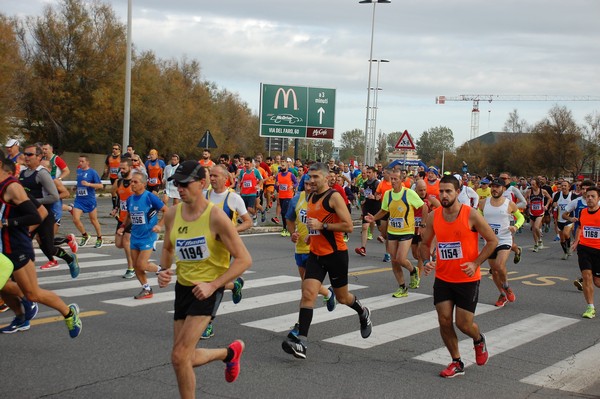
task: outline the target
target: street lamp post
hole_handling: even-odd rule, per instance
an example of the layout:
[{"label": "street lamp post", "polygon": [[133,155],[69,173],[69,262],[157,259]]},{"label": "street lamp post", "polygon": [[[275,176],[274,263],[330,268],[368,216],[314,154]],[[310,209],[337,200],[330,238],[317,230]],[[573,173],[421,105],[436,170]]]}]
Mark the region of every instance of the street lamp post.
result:
[{"label": "street lamp post", "polygon": [[362,0],[358,3],[363,4],[371,3],[373,4],[370,48],[369,64],[368,77],[367,96],[365,128],[365,143],[364,160],[365,164],[372,165],[374,160],[370,158],[370,153],[369,149],[371,144],[369,138],[370,134],[369,127],[370,99],[372,69],[373,49],[374,34],[375,16],[376,3],[391,3],[391,0]]},{"label": "street lamp post", "polygon": [[132,0],[128,0],[127,26],[126,55],[126,59],[125,90],[124,107],[123,130],[123,136],[122,149],[126,149],[130,142],[130,110],[131,88],[131,63],[132,41]]},{"label": "street lamp post", "polygon": [[380,90],[383,90],[379,87],[380,65],[382,62],[387,63],[390,61],[386,59],[382,59],[378,60],[371,60],[371,62],[377,62],[376,86],[371,90],[374,90],[374,100],[372,110],[372,119],[371,135],[372,133],[371,141],[372,139],[371,153],[369,154],[370,158],[375,159],[375,150],[377,146],[376,141],[377,137],[376,128],[377,121],[378,103],[378,95]]}]

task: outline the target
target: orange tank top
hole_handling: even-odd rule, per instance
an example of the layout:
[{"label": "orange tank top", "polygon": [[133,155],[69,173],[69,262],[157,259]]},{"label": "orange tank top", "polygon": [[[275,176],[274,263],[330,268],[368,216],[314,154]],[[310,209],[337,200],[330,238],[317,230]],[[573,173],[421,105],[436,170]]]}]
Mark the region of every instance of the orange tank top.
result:
[{"label": "orange tank top", "polygon": [[277,176],[277,181],[279,189],[278,190],[280,199],[291,199],[294,194],[294,187],[292,179],[292,173],[288,171],[284,176],[282,172],[279,172]]},{"label": "orange tank top", "polygon": [[150,186],[156,186],[161,184],[162,183],[163,171],[158,161],[156,161],[153,165],[150,161],[147,166],[148,180],[147,185]]},{"label": "orange tank top", "polygon": [[115,157],[111,156],[108,158],[109,176],[111,179],[115,179],[119,176],[118,175],[120,169],[121,157],[119,156]]},{"label": "orange tank top", "polygon": [[[335,232],[327,230],[309,230],[310,240],[310,251],[314,254],[320,256],[328,255],[338,251],[343,251],[347,250],[347,246],[343,239],[343,232]],[[336,191],[330,189],[319,195],[312,193],[309,195],[307,209],[307,218],[315,218],[324,223],[339,223],[340,219],[330,206],[329,201],[331,197]]]},{"label": "orange tank top", "polygon": [[592,213],[589,212],[589,209],[585,208],[581,212],[579,220],[581,227],[581,234],[579,244],[586,246],[591,248],[600,249],[600,211],[596,211]]},{"label": "orange tank top", "polygon": [[439,200],[439,180],[440,179],[436,180],[434,184],[429,184],[431,183],[427,180],[426,179],[427,191],[426,189],[427,195],[428,197],[432,196]]},{"label": "orange tank top", "polygon": [[130,182],[130,180],[127,180],[127,186],[125,186],[125,179],[120,179],[117,183],[117,194],[119,202],[118,220],[122,223],[124,222],[127,216],[128,209],[127,208],[127,200],[133,193]]},{"label": "orange tank top", "polygon": [[456,283],[463,283],[477,281],[481,279],[480,268],[477,269],[472,277],[468,277],[461,268],[461,264],[475,260],[479,254],[478,241],[478,233],[471,230],[469,226],[469,218],[471,207],[467,205],[462,204],[457,218],[452,222],[447,222],[444,218],[442,213],[444,208],[440,207],[434,210],[434,223],[433,227],[437,242],[437,263],[435,271],[435,277],[447,282]]}]

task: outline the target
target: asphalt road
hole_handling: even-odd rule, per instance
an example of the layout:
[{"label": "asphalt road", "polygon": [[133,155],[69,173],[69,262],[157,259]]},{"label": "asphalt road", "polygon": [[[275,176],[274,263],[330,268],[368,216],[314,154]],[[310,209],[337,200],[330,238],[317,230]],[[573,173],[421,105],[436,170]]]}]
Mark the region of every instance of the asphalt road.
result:
[{"label": "asphalt road", "polygon": [[[578,274],[576,258],[561,261],[559,244],[546,239],[547,248],[537,253],[531,253],[532,238],[524,232],[516,238],[524,247],[523,261],[517,265],[509,263],[510,281],[518,300],[501,309],[493,307],[498,295],[487,273],[482,281],[477,321],[488,338],[490,360],[486,366],[469,365],[464,376],[447,381],[437,376],[450,360],[439,335],[432,299],[432,277],[423,277],[420,289],[411,291],[407,298],[397,299],[390,297],[395,287],[389,263],[382,263],[383,245],[370,240],[365,258],[352,253],[358,242],[357,230],[350,238],[351,290],[372,309],[373,333],[367,340],[360,339],[358,317],[341,305],[329,314],[319,298],[310,332],[307,360],[298,360],[282,351],[281,342],[298,315],[299,285],[291,242],[275,233],[246,235],[243,239],[253,257],[253,266],[247,274],[243,300],[238,306],[231,303],[230,294],[226,294],[214,327],[216,335],[198,346],[223,347],[238,337],[246,342],[240,378],[230,385],[223,380],[224,364],[217,362],[197,369],[197,396],[208,398],[419,398],[423,397],[494,398],[600,398],[600,320],[580,318],[586,303],[571,282]],[[125,269],[122,252],[110,244],[98,250],[90,246],[80,249],[81,276],[72,281],[64,264],[58,270],[38,272],[40,285],[57,293],[68,303],[77,302],[82,310],[83,332],[77,339],[70,339],[63,321],[50,309],[43,306],[29,331],[0,336],[0,367],[4,381],[0,386],[0,398],[156,398],[177,397],[177,384],[169,359],[172,340],[172,310],[173,287],[157,289],[154,276],[149,279],[155,287],[155,298],[136,302],[132,297],[140,291],[139,282],[120,278]],[[470,364],[474,361],[472,342],[459,332],[463,359]],[[101,208],[102,224],[113,233],[114,223]],[[12,316],[0,313],[0,326],[9,323]],[[44,264],[41,255],[35,264]]]}]

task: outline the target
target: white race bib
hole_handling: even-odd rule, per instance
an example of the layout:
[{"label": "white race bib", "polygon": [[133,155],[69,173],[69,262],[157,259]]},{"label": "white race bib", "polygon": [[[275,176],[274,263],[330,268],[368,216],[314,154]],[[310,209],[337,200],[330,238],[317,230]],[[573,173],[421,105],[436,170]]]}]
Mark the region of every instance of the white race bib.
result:
[{"label": "white race bib", "polygon": [[306,224],[307,220],[307,210],[305,209],[301,209],[299,213],[300,222],[304,224]]},{"label": "white race bib", "polygon": [[281,192],[282,191],[287,191],[288,189],[288,185],[286,184],[280,184],[279,188]]},{"label": "white race bib", "polygon": [[244,180],[243,183],[243,187],[246,188],[251,188],[252,186],[252,182],[249,180]]},{"label": "white race bib", "polygon": [[127,211],[127,201],[125,200],[120,200],[119,204],[120,204],[119,210],[120,209],[122,211]]},{"label": "white race bib", "polygon": [[531,206],[531,210],[536,211],[538,211],[542,209],[542,205],[539,203],[532,203]]},{"label": "white race bib", "polygon": [[438,248],[439,258],[442,260],[451,260],[462,259],[463,257],[461,242],[438,242]]},{"label": "white race bib", "polygon": [[88,194],[87,188],[85,187],[77,187],[76,195],[79,196],[87,196]]},{"label": "white race bib", "polygon": [[591,239],[600,239],[600,229],[599,227],[591,226],[584,226],[583,229],[583,234],[584,238]]},{"label": "white race bib", "polygon": [[402,218],[390,218],[389,220],[389,224],[391,227],[400,229],[404,228],[404,219]]},{"label": "white race bib", "polygon": [[175,248],[177,255],[180,260],[205,260],[210,257],[210,253],[204,236],[194,238],[186,239],[176,239]]},{"label": "white race bib", "polygon": [[158,178],[149,178],[148,180],[148,184],[150,185],[154,185],[158,184]]},{"label": "white race bib", "polygon": [[142,225],[146,223],[145,213],[143,212],[133,212],[129,214],[133,225]]},{"label": "white race bib", "polygon": [[500,231],[501,225],[499,224],[490,224],[490,226],[494,232],[495,235],[498,235],[499,233],[499,229]]}]

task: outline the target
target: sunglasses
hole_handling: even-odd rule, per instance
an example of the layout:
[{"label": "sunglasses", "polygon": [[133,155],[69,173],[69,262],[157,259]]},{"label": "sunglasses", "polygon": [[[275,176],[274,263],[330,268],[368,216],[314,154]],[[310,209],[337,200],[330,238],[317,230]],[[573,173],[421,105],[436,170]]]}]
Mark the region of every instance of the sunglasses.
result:
[{"label": "sunglasses", "polygon": [[24,152],[23,155],[29,157],[37,155],[36,153]]},{"label": "sunglasses", "polygon": [[141,162],[141,160],[139,159],[133,159],[132,162]]},{"label": "sunglasses", "polygon": [[112,150],[119,150],[121,149],[117,147],[113,147]]},{"label": "sunglasses", "polygon": [[173,183],[175,187],[187,188],[189,185],[190,184],[194,182],[196,180],[189,182],[179,182],[174,180]]}]

